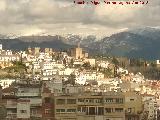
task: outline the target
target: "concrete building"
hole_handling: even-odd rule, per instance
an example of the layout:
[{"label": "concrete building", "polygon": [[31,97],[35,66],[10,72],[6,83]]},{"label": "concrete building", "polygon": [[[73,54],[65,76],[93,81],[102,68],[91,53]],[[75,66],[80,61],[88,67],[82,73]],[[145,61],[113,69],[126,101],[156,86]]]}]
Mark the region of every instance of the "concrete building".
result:
[{"label": "concrete building", "polygon": [[29,119],[30,117],[30,101],[26,99],[27,100],[23,99],[19,99],[17,103],[17,119]]},{"label": "concrete building", "polygon": [[44,84],[42,92],[42,119],[45,120],[54,120],[54,104],[53,97],[54,93],[53,95],[50,90],[47,88],[45,84]]},{"label": "concrete building", "polygon": [[52,52],[52,48],[45,48],[45,53],[47,53],[52,54],[53,50]]},{"label": "concrete building", "polygon": [[67,95],[55,96],[55,119],[58,120],[85,120],[83,119],[90,120],[125,120],[125,115],[124,106],[125,108],[124,99],[124,95],[121,93],[110,92],[106,93],[102,93],[104,94],[98,93],[86,93],[75,95]]},{"label": "concrete building", "polygon": [[0,44],[0,50],[4,49],[3,48],[2,44]]},{"label": "concrete building", "polygon": [[16,81],[16,86],[11,86],[2,90],[3,93],[2,96],[3,105],[6,107],[7,113],[7,120],[15,120],[20,119],[25,120],[29,120],[32,118],[37,118],[35,119],[42,118],[42,104],[41,91],[41,87],[40,83],[30,82],[32,81]]},{"label": "concrete building", "polygon": [[3,89],[8,87],[16,80],[14,79],[1,79],[0,82],[0,87],[1,85]]},{"label": "concrete building", "polygon": [[143,110],[143,106],[142,97],[138,94],[134,93],[136,92],[131,92],[129,91],[125,93],[124,92],[125,98],[125,116],[126,120],[140,120]]},{"label": "concrete building", "polygon": [[79,43],[77,48],[75,48],[71,49],[71,56],[75,58],[76,59],[80,59],[84,57],[84,55],[82,49],[81,47],[80,49],[80,45]]},{"label": "concrete building", "polygon": [[144,103],[144,110],[147,114],[148,118],[147,116],[147,120],[157,120],[157,109],[158,111],[157,102],[155,100],[151,99],[150,100],[146,100]]},{"label": "concrete building", "polygon": [[29,46],[27,52],[30,54],[34,53],[32,52],[32,48],[30,47]]},{"label": "concrete building", "polygon": [[18,61],[20,60],[20,56],[18,55],[0,55],[0,62],[5,62]]},{"label": "concrete building", "polygon": [[89,63],[92,67],[94,67],[96,63],[96,60],[92,58],[85,58],[84,61],[85,63]]},{"label": "concrete building", "polygon": [[40,47],[35,47],[34,50],[34,55],[39,55],[40,51]]},{"label": "concrete building", "polygon": [[108,67],[110,63],[107,61],[97,61],[97,65],[100,67],[104,68],[108,68]]}]

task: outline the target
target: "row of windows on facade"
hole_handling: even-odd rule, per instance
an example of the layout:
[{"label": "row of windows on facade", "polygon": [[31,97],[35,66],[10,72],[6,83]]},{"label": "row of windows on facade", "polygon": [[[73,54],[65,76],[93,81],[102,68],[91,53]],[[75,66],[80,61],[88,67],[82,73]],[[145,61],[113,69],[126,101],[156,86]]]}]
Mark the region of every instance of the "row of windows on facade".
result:
[{"label": "row of windows on facade", "polygon": [[[51,114],[52,110],[50,109],[45,109],[45,114]],[[38,114],[38,110],[34,109],[32,111],[31,109],[31,114]],[[27,112],[27,110],[20,110],[21,115],[22,114],[26,114]],[[17,113],[17,111],[14,111],[12,110],[13,113]]]},{"label": "row of windows on facade", "polygon": [[58,113],[69,112],[75,112],[73,113],[78,112],[84,112],[88,115],[104,115],[104,113],[112,113],[116,112],[114,113],[120,112],[124,112],[124,109],[122,108],[111,108],[97,107],[79,107],[76,109],[56,109],[57,114]]},{"label": "row of windows on facade", "polygon": [[[122,108],[111,108],[97,107],[79,107],[76,109],[56,109],[56,113],[60,113],[67,112],[71,113],[80,112],[86,112],[87,115],[104,115],[104,111],[106,113],[112,113],[117,112],[115,113],[120,112],[124,112],[124,109]],[[51,114],[52,110],[50,109],[45,109],[45,114]],[[32,109],[31,114],[38,114],[38,111],[37,110],[33,110]],[[27,110],[20,110],[21,115],[22,114],[26,114],[27,112]],[[16,112],[17,111],[13,112],[16,113]]]},{"label": "row of windows on facade", "polygon": [[[94,103],[104,103],[102,102],[109,103],[124,103],[124,99],[122,98],[106,98],[105,100],[101,99],[78,99],[78,102]],[[64,103],[71,104],[76,104],[76,99],[58,99],[56,100],[56,104],[66,104]],[[67,100],[67,102],[65,101]]]}]

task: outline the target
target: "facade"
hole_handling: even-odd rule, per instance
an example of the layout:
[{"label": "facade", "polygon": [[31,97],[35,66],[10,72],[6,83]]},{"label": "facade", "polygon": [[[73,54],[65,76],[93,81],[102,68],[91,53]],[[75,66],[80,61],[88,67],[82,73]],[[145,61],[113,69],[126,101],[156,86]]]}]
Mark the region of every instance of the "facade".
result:
[{"label": "facade", "polygon": [[104,68],[108,68],[108,67],[110,63],[107,61],[97,61],[98,66]]},{"label": "facade", "polygon": [[156,63],[157,67],[160,67],[160,60],[156,60]]},{"label": "facade", "polygon": [[7,120],[18,120],[16,119],[25,120],[29,120],[32,118],[42,118],[42,104],[41,91],[41,87],[40,83],[34,83],[25,81],[21,80],[23,81],[16,81],[16,86],[11,86],[7,88],[3,89],[2,100],[3,104],[6,108],[7,112]]},{"label": "facade", "polygon": [[96,63],[96,60],[92,58],[93,59],[89,58],[84,59],[84,62],[86,62],[90,63],[91,66],[94,67]]},{"label": "facade", "polygon": [[16,80],[12,79],[1,79],[0,82],[0,87],[1,85],[3,89],[8,87]]},{"label": "facade", "polygon": [[11,62],[16,61],[20,61],[20,59],[21,59],[19,54],[12,54],[14,53],[10,50],[4,50],[0,49],[0,67],[2,68],[4,68],[8,67],[13,66],[13,63]]},{"label": "facade", "polygon": [[124,106],[125,108],[124,99],[124,95],[121,93],[110,92],[106,93],[102,93],[104,94],[98,93],[85,93],[77,95],[67,95],[55,96],[55,119],[58,120],[81,120],[87,119],[88,120],[125,120],[125,115]]},{"label": "facade", "polygon": [[3,48],[2,44],[0,44],[0,50],[4,49]]},{"label": "facade", "polygon": [[45,53],[53,54],[52,53],[52,48],[45,48]]},{"label": "facade", "polygon": [[30,101],[28,100],[23,99],[19,99],[17,103],[17,119],[29,119],[30,117]]},{"label": "facade", "polygon": [[148,100],[147,99],[144,103],[144,110],[147,114],[147,119],[150,120],[157,120],[157,110],[158,110],[157,106],[157,102],[152,99]]},{"label": "facade", "polygon": [[134,92],[129,92],[131,91],[124,93],[125,95],[125,116],[126,120],[140,120],[143,110],[143,106],[142,97]]},{"label": "facade", "polygon": [[82,51],[82,48],[80,48],[80,44],[79,43],[77,48],[75,48],[71,49],[71,56],[75,58],[76,59],[80,59],[84,57],[84,55]]},{"label": "facade", "polygon": [[53,98],[54,94],[50,92],[52,91],[50,90],[49,90],[46,84],[43,85],[42,96],[42,119],[45,120],[54,120],[54,103]]},{"label": "facade", "polygon": [[34,55],[38,55],[40,52],[40,47],[35,47],[34,50]]}]

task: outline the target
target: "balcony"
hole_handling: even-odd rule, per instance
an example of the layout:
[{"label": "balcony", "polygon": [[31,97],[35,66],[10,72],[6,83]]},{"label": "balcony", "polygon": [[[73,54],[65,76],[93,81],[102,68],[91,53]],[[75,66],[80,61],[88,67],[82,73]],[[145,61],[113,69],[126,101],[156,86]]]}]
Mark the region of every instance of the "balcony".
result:
[{"label": "balcony", "polygon": [[42,114],[35,114],[31,113],[31,119],[32,117],[35,118],[42,118]]},{"label": "balcony", "polygon": [[38,98],[34,99],[30,99],[30,103],[31,107],[35,107],[42,106],[42,99]]},{"label": "balcony", "polygon": [[20,97],[35,97],[40,96],[40,93],[18,93],[17,96]]},{"label": "balcony", "polygon": [[7,113],[7,118],[12,119],[16,119],[17,115],[17,113]]},{"label": "balcony", "polygon": [[17,106],[17,102],[15,101],[9,101],[9,99],[5,105],[6,108],[16,108]]},{"label": "balcony", "polygon": [[9,108],[17,108],[17,104],[8,104],[4,107]]},{"label": "balcony", "polygon": [[31,104],[31,107],[38,107],[42,106],[42,103],[39,103],[35,104]]}]

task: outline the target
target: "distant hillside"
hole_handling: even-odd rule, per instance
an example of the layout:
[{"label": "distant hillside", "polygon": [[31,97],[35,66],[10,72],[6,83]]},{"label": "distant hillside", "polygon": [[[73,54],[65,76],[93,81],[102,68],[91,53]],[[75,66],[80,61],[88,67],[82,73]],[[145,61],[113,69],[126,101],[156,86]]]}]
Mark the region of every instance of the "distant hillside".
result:
[{"label": "distant hillside", "polygon": [[89,51],[90,54],[101,54],[105,55],[122,56],[133,58],[142,58],[150,60],[159,59],[160,59],[160,29],[154,28],[146,27],[144,28],[137,28],[111,35],[110,37],[106,37],[98,41],[97,42],[96,36],[92,35],[91,35],[84,37],[78,35],[74,35],[70,34],[63,36],[57,35],[53,36],[47,35],[49,36],[25,36],[19,37],[15,39],[11,39],[7,38],[2,35],[0,36],[4,37],[4,39],[0,39],[0,43],[2,43],[4,47],[4,48],[8,49],[19,50],[23,50],[27,48],[28,46],[33,47],[38,46],[43,48],[48,47],[55,48],[53,49],[59,50],[68,49],[76,45],[78,44],[76,43],[81,43],[81,47],[85,48],[85,50]]},{"label": "distant hillside", "polygon": [[56,50],[66,50],[73,47],[72,45],[69,45],[60,40],[55,40],[45,41],[45,40],[40,42],[30,41],[23,41],[19,39],[0,39],[0,43],[3,44],[3,48],[5,49],[18,50],[24,50],[28,48],[29,46],[32,47],[38,47],[45,48],[47,47],[52,48]]},{"label": "distant hillside", "polygon": [[155,59],[159,59],[160,57],[160,30],[158,29],[151,29],[147,28],[147,30],[143,29],[128,31],[115,34],[109,37],[107,37],[101,40],[102,41],[95,42],[89,45],[89,47],[91,50],[92,51],[99,51],[97,52],[102,53],[105,55],[124,56],[132,58],[136,58]]}]

